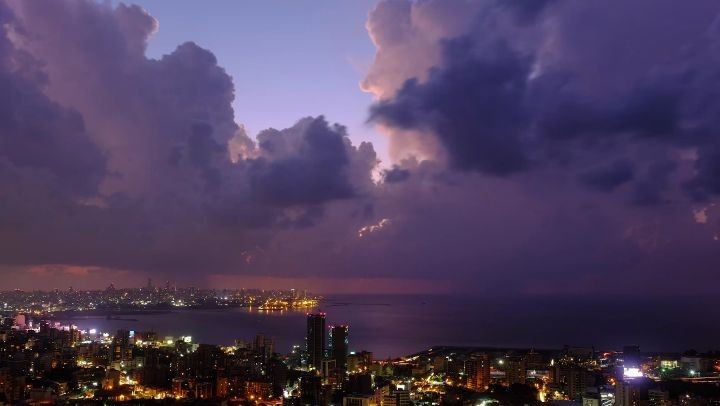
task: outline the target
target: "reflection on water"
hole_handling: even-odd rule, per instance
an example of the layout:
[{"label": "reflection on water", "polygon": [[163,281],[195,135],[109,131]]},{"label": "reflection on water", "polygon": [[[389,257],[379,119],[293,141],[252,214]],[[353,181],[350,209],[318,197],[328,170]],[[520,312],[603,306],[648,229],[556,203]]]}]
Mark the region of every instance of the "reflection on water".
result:
[{"label": "reflection on water", "polygon": [[[440,296],[387,296],[359,295],[329,297],[319,306],[327,315],[328,324],[341,323],[350,325],[350,350],[370,350],[380,357],[404,355],[436,345],[460,345],[536,347],[560,347],[564,345],[593,345],[600,348],[618,348],[627,344],[638,344],[648,350],[680,350],[691,348],[702,350],[715,348],[720,329],[717,322],[720,311],[711,297],[637,299],[626,297],[522,297],[486,298]],[[306,311],[260,311],[256,308],[236,308],[227,310],[185,310],[168,313],[123,316],[119,319],[93,318],[73,319],[73,323],[84,329],[94,328],[110,332],[120,328],[139,331],[154,330],[162,336],[191,335],[197,343],[232,344],[236,338],[249,339],[261,332],[274,337],[279,351],[288,352],[293,344],[304,345]]]}]

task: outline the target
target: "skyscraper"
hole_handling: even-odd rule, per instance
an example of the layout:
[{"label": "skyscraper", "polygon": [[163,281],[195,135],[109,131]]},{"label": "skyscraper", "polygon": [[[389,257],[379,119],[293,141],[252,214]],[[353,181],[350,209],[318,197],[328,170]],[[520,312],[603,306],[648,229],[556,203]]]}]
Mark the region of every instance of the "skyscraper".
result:
[{"label": "skyscraper", "polygon": [[465,366],[466,386],[470,389],[478,391],[482,391],[491,384],[490,367],[490,360],[487,354],[482,353],[480,354],[475,354],[465,362]]},{"label": "skyscraper", "polygon": [[331,358],[335,360],[336,367],[338,370],[343,372],[347,370],[348,340],[348,325],[339,325],[330,327],[330,343],[331,349],[330,354]]},{"label": "skyscraper", "polygon": [[517,383],[522,384],[526,384],[526,374],[525,359],[521,356],[507,356],[505,359],[505,367],[506,379],[508,386]]},{"label": "skyscraper", "polygon": [[313,366],[316,370],[320,370],[322,365],[322,361],[324,357],[325,341],[325,313],[319,313],[317,314],[307,314],[307,321],[306,350],[307,351],[309,360],[309,365]]},{"label": "skyscraper", "polygon": [[632,382],[618,381],[615,387],[615,406],[638,406],[640,403],[640,392],[638,387]]},{"label": "skyscraper", "polygon": [[253,349],[262,357],[263,361],[267,361],[271,357],[275,351],[274,344],[274,340],[270,337],[268,337],[263,334],[257,334],[253,343]]}]

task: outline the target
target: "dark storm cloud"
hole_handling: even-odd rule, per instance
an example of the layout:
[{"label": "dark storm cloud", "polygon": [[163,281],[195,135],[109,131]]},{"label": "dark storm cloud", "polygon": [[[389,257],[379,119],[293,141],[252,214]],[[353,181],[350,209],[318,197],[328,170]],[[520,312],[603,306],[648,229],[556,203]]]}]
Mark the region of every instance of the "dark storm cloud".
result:
[{"label": "dark storm cloud", "polygon": [[105,172],[105,159],[101,152],[88,138],[82,118],[77,112],[60,107],[42,94],[37,84],[23,78],[13,72],[3,71],[0,74],[0,157],[5,159],[20,170],[37,170],[45,172],[70,192],[80,195],[93,195]]},{"label": "dark storm cloud", "polygon": [[[46,177],[46,181],[60,184],[68,193],[78,196],[88,196],[94,194],[100,181],[105,174],[105,159],[102,153],[91,141],[86,131],[82,117],[78,112],[63,107],[52,101],[42,93],[45,78],[37,71],[36,64],[32,57],[17,49],[4,34],[0,39],[0,159],[8,171],[12,165],[14,171],[34,172],[39,176]],[[14,20],[14,16],[4,3],[0,3],[0,24],[11,24]],[[19,185],[3,184],[0,188],[11,190]]]},{"label": "dark storm cloud", "polygon": [[304,204],[317,204],[327,200],[349,198],[355,195],[354,187],[347,175],[347,167],[351,164],[350,156],[355,150],[349,145],[345,128],[339,125],[329,126],[323,117],[303,119],[291,128],[280,131],[272,129],[261,132],[258,136],[260,156],[252,160],[249,166],[249,176],[254,193],[261,202],[277,206],[290,206]]},{"label": "dark storm cloud", "polygon": [[501,43],[489,51],[489,56],[473,57],[474,42],[468,37],[447,42],[443,47],[443,67],[431,70],[427,81],[421,85],[416,79],[409,79],[391,100],[382,101],[371,108],[370,120],[391,126],[407,129],[421,129],[434,133],[448,150],[453,167],[465,170],[476,170],[501,176],[527,168],[528,161],[521,138],[528,119],[525,109],[526,80],[532,61],[513,52]]},{"label": "dark storm cloud", "polygon": [[429,70],[427,79],[421,84],[417,78],[408,79],[392,98],[380,101],[371,108],[370,120],[391,127],[407,130],[418,130],[433,134],[445,148],[453,167],[464,170],[472,170],[494,175],[502,175],[528,170],[544,144],[581,138],[591,143],[609,142],[621,135],[630,135],[636,138],[677,138],[680,94],[659,87],[639,88],[618,103],[604,103],[565,91],[563,79],[556,83],[561,75],[555,73],[531,79],[531,71],[534,59],[509,49],[502,41],[479,50],[473,38],[463,37],[444,41],[439,45],[443,55],[440,65]]},{"label": "dark storm cloud", "polygon": [[635,91],[625,99],[621,100],[619,105],[595,106],[580,96],[554,101],[551,96],[540,96],[540,101],[557,105],[552,110],[540,105],[537,114],[541,135],[550,139],[570,139],[580,137],[599,138],[623,134],[631,134],[637,137],[671,137],[678,129],[680,96],[669,91],[664,91],[659,88],[643,88]]},{"label": "dark storm cloud", "polygon": [[411,175],[410,170],[404,169],[397,166],[393,166],[393,168],[383,171],[383,178],[386,183],[398,183],[403,182],[409,179]]},{"label": "dark storm cloud", "polygon": [[[378,51],[362,86],[379,99],[370,109],[370,120],[390,136],[392,151],[399,162],[413,156],[424,165],[401,167],[413,174],[408,180],[383,190],[393,201],[375,207],[394,221],[385,234],[402,235],[407,243],[388,242],[396,251],[412,246],[415,252],[433,252],[412,264],[417,268],[464,269],[467,275],[477,273],[495,286],[524,285],[529,291],[556,290],[569,279],[577,289],[591,290],[622,274],[631,278],[630,285],[666,289],[668,285],[653,278],[679,274],[683,257],[699,280],[714,281],[713,266],[720,265],[715,243],[719,231],[703,217],[713,216],[719,181],[717,145],[718,113],[718,57],[720,4],[703,0],[690,5],[666,0],[511,2],[477,1],[461,2],[430,1],[383,2],[372,12],[367,27]],[[383,238],[379,232],[366,242]],[[441,242],[451,238],[455,245]]]},{"label": "dark storm cloud", "polygon": [[589,187],[600,191],[609,192],[626,183],[632,179],[634,175],[634,169],[631,164],[625,161],[617,161],[610,165],[593,169],[580,175],[580,180]]},{"label": "dark storm cloud", "polygon": [[[706,58],[715,51],[708,43],[717,43],[716,32],[678,30],[677,50],[663,50],[653,55],[642,49],[643,58],[619,74],[612,69],[596,72],[596,57],[588,58],[586,49],[572,43],[573,31],[563,32],[571,19],[595,9],[595,1],[585,7],[559,1],[533,3],[532,7],[514,3],[493,4],[480,2],[465,6],[467,12],[476,14],[475,22],[457,36],[440,38],[430,45],[441,55],[437,62],[428,66],[425,75],[410,76],[392,93],[380,93],[385,96],[371,107],[369,119],[407,138],[407,134],[425,134],[415,142],[429,144],[424,150],[434,150],[427,137],[437,141],[442,151],[434,151],[439,158],[446,157],[452,168],[498,176],[558,165],[578,173],[582,183],[610,192],[633,178],[630,168],[616,166],[598,173],[596,168],[603,162],[623,160],[623,150],[662,147],[669,151],[676,148],[705,148],[718,122],[707,112],[716,110],[718,93],[713,78],[717,72],[716,61]],[[698,178],[688,187],[697,196],[718,191],[712,187],[712,153],[701,153],[697,164]],[[380,53],[376,69],[404,71],[408,63]],[[651,13],[657,21],[643,22],[649,26],[669,18],[677,6],[664,2]],[[614,36],[603,37],[604,31],[591,32],[595,23],[577,30],[599,42],[622,41]],[[419,25],[407,29],[402,40],[410,46],[426,27]],[[693,11],[676,10],[694,23],[708,8],[704,2]],[[528,12],[533,21],[517,22],[503,17],[503,13]],[[652,181],[637,185],[637,192],[646,196],[635,200],[648,202]],[[629,37],[623,49],[646,46],[644,37],[633,37]],[[616,49],[603,44],[604,62],[612,63]],[[616,18],[618,11],[603,10],[600,20]],[[383,45],[384,30],[371,33],[377,44]],[[639,13],[641,0],[628,4],[628,10]],[[617,90],[603,84],[614,81],[625,85]],[[379,17],[369,27],[374,28],[383,21]],[[413,12],[420,13],[427,9],[417,5]],[[636,27],[617,27],[634,33]],[[448,9],[461,7],[454,3],[446,5]],[[677,59],[665,57],[674,51]],[[417,64],[426,63],[420,56]],[[654,32],[657,27],[646,27]]]},{"label": "dark storm cloud", "polygon": [[501,7],[507,7],[513,11],[520,22],[531,22],[543,12],[551,5],[559,0],[497,0],[497,4]]},{"label": "dark storm cloud", "polygon": [[651,206],[666,203],[665,199],[663,195],[671,186],[671,177],[679,165],[675,162],[670,160],[659,160],[650,163],[646,169],[644,174],[635,182],[632,203],[641,206]]}]

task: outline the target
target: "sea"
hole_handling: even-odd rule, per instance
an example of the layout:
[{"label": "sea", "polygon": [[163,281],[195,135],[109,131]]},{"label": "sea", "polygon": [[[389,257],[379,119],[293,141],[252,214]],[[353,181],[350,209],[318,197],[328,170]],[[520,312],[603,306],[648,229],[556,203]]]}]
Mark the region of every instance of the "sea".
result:
[{"label": "sea", "polygon": [[[349,350],[354,351],[372,351],[377,360],[408,355],[436,346],[448,346],[551,349],[566,345],[594,347],[599,350],[621,349],[625,345],[639,345],[643,351],[683,351],[691,348],[700,351],[720,349],[720,309],[717,296],[632,297],[598,296],[501,296],[497,297],[438,295],[339,295],[326,297],[317,309],[307,310],[326,312],[327,325],[349,324]],[[219,310],[179,310],[166,313],[124,315],[117,319],[79,316],[68,321],[82,329],[113,333],[119,329],[138,331],[156,331],[160,337],[192,336],[193,342],[232,346],[236,339],[251,340],[259,333],[274,338],[277,352],[289,353],[293,345],[304,345],[306,326],[306,311],[263,311],[247,308],[232,308]]]}]

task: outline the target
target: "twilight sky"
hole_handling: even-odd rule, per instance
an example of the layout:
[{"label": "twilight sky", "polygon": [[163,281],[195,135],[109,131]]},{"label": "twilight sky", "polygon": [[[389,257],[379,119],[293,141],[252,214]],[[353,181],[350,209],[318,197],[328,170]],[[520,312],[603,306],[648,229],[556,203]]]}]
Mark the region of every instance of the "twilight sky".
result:
[{"label": "twilight sky", "polygon": [[138,286],[148,278],[195,286],[295,287],[324,292],[457,292],[481,294],[596,293],[713,293],[720,262],[720,225],[716,203],[720,189],[720,59],[720,4],[713,0],[542,0],[292,1],[99,3],[91,0],[0,0],[0,195],[0,279],[6,288]]}]

